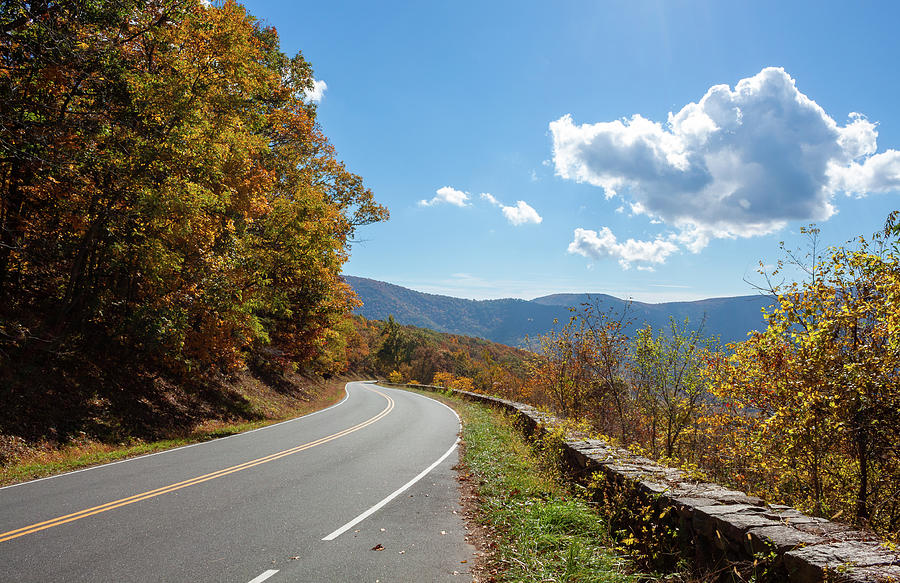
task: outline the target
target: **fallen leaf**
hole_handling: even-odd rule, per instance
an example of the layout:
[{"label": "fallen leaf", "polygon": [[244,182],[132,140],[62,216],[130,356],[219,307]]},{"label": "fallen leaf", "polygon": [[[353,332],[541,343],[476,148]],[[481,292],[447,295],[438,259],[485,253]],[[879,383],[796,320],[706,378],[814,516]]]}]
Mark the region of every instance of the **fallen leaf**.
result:
[{"label": "fallen leaf", "polygon": [[382,551],[386,548],[381,544],[380,543],[370,549],[373,551]]}]

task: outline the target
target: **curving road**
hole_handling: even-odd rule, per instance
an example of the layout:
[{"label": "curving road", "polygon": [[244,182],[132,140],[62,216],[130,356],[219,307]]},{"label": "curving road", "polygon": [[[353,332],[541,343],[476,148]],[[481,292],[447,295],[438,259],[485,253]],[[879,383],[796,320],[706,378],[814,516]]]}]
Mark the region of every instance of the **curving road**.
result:
[{"label": "curving road", "polygon": [[454,472],[459,421],[454,412],[439,402],[413,393],[357,382],[347,384],[347,397],[333,407],[297,419],[231,437],[0,489],[0,582],[159,581],[234,583],[347,581],[467,581],[474,549],[465,542]]}]

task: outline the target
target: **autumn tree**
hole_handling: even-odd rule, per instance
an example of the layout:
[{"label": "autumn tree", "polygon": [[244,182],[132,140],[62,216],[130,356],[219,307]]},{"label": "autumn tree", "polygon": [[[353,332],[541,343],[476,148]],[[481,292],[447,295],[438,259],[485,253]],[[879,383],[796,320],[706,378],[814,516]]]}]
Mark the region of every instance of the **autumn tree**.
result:
[{"label": "autumn tree", "polygon": [[[729,424],[745,434],[745,455],[758,461],[757,467],[770,469],[769,483],[783,498],[813,511],[849,518],[895,534],[900,530],[900,400],[900,311],[897,307],[900,299],[900,230],[895,212],[888,220],[885,229],[870,239],[860,237],[852,248],[836,247],[821,255],[814,251],[804,265],[808,279],[773,287],[779,303],[767,314],[768,328],[737,347],[734,355],[717,368],[721,375],[716,386],[717,396],[728,405]],[[805,229],[815,244],[819,230]]]},{"label": "autumn tree", "polygon": [[563,414],[576,418],[581,417],[588,409],[589,404],[596,394],[597,383],[593,370],[596,348],[593,336],[590,332],[583,318],[574,313],[567,322],[559,330],[555,329],[539,337],[539,349],[530,362],[529,382],[540,387],[549,398],[556,410]]},{"label": "autumn tree", "polygon": [[589,364],[596,386],[596,406],[601,410],[594,412],[595,423],[608,430],[618,424],[618,437],[626,443],[632,436],[633,425],[630,389],[627,380],[630,355],[630,341],[624,330],[630,322],[628,318],[628,305],[619,313],[602,309],[599,301],[585,303],[579,316],[583,321],[592,346],[592,352]]}]

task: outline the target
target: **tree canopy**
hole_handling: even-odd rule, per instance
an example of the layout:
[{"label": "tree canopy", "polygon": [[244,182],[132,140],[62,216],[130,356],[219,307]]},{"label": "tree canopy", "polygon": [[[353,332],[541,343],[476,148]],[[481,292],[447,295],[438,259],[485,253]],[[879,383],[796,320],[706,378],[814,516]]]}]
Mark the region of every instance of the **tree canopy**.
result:
[{"label": "tree canopy", "polygon": [[281,52],[276,31],[259,23],[237,2],[207,3],[200,0],[111,1],[71,0],[35,2],[13,0],[0,7],[0,339],[0,349],[35,344],[53,347],[98,336],[124,341],[177,367],[214,366],[226,369],[241,364],[245,349],[277,339],[280,349],[298,362],[322,362],[329,366],[346,359],[328,354],[356,299],[339,277],[357,227],[388,218],[360,177],[348,171],[316,122],[316,105],[306,98],[313,85],[312,67],[300,54],[290,57]]}]

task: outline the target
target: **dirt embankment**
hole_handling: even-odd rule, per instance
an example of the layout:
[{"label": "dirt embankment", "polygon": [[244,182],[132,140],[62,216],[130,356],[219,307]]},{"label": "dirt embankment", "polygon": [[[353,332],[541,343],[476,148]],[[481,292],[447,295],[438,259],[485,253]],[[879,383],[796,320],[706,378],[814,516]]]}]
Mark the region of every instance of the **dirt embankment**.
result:
[{"label": "dirt embankment", "polygon": [[341,399],[345,382],[359,377],[353,374],[325,379],[312,374],[306,375],[265,366],[251,366],[232,375],[201,373],[168,375],[134,360],[134,354],[105,350],[93,354],[37,356],[15,360],[4,359],[0,372],[0,467],[59,457],[62,451],[112,450],[136,444],[165,440],[201,440],[236,431],[249,424],[257,425],[301,415],[327,406]]}]

